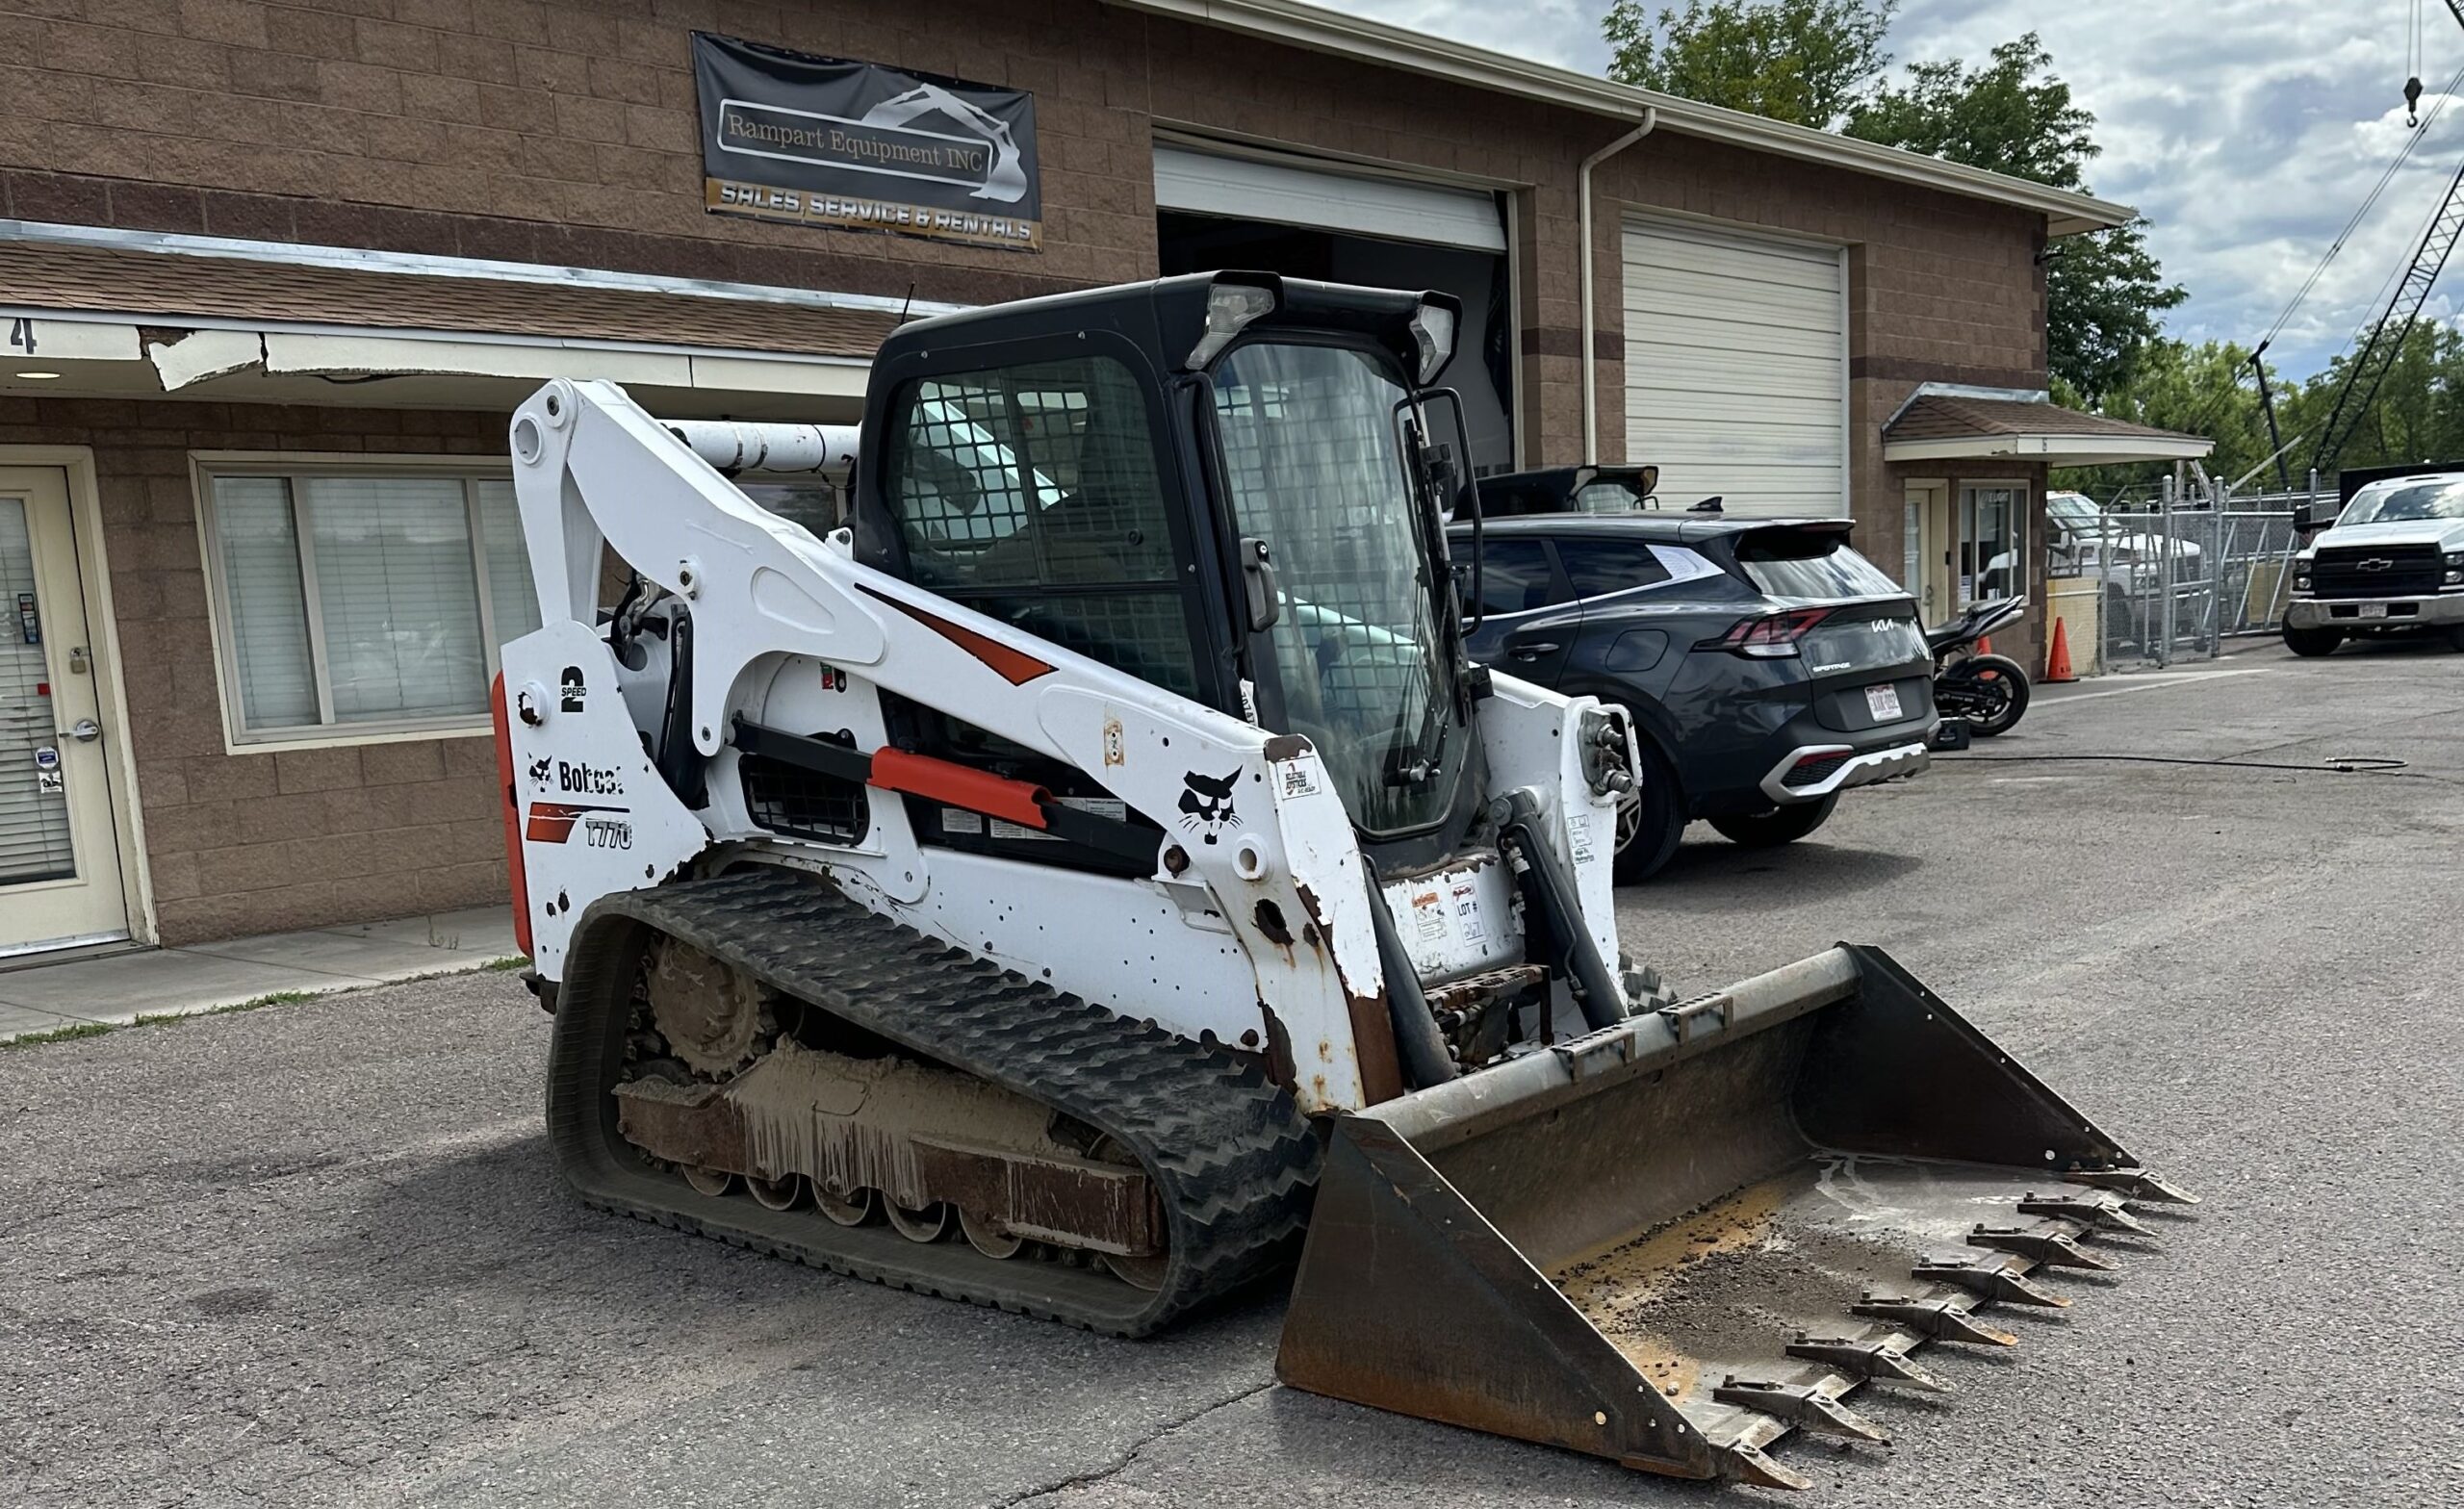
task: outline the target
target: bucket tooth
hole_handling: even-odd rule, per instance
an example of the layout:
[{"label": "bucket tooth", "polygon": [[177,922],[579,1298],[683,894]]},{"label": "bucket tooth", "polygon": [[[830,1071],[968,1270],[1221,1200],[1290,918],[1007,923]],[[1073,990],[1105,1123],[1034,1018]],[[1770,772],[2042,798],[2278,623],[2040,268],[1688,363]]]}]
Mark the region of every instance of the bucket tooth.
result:
[{"label": "bucket tooth", "polygon": [[1883,1320],[1899,1327],[1918,1332],[1931,1340],[2010,1347],[2017,1345],[2016,1336],[1977,1323],[1969,1310],[1950,1300],[1931,1300],[1894,1296],[1877,1296],[1869,1292],[1850,1309],[1858,1316]]},{"label": "bucket tooth", "polygon": [[1715,1400],[1768,1414],[1809,1431],[1888,1445],[1888,1437],[1873,1422],[1823,1394],[1813,1385],[1740,1379],[1731,1374],[1712,1394]]},{"label": "bucket tooth", "polygon": [[2049,1266],[2106,1271],[2118,1270],[2118,1264],[2078,1246],[2071,1234],[2049,1227],[1998,1227],[1977,1224],[1966,1239],[1970,1245],[2016,1254]]},{"label": "bucket tooth", "polygon": [[1789,1356],[1817,1362],[1854,1374],[1863,1379],[1904,1382],[1938,1394],[1954,1392],[1949,1385],[1910,1362],[1904,1352],[1883,1340],[1862,1340],[1840,1337],[1820,1338],[1800,1332],[1784,1348]]},{"label": "bucket tooth", "polygon": [[1721,1454],[1720,1471],[1723,1475],[1753,1486],[1799,1491],[1810,1490],[1814,1486],[1812,1480],[1780,1464],[1756,1445],[1740,1444],[1728,1448]]},{"label": "bucket tooth", "polygon": [[2031,1282],[2020,1270],[2010,1266],[2007,1259],[1977,1259],[1919,1265],[1911,1275],[1919,1280],[1948,1284],[1968,1290],[1985,1298],[2054,1308],[2068,1308],[2070,1301]]},{"label": "bucket tooth", "polygon": [[2155,1231],[2129,1213],[2125,1196],[2111,1191],[2101,1190],[2088,1193],[2042,1195],[2031,1192],[2016,1205],[2019,1214],[2071,1220],[2094,1229],[2123,1231],[2144,1236],[2155,1236]]},{"label": "bucket tooth", "polygon": [[2113,1168],[2072,1170],[2064,1176],[2070,1182],[2119,1192],[2127,1197],[2160,1203],[2194,1205],[2200,1199],[2142,1166]]}]

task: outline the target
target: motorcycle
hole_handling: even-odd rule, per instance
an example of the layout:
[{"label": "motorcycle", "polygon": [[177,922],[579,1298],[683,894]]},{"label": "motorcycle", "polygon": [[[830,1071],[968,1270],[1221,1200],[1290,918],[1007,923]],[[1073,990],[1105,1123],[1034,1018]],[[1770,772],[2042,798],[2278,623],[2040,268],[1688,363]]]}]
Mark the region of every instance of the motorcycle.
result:
[{"label": "motorcycle", "polygon": [[1978,601],[1951,620],[1923,631],[1935,660],[1934,701],[1937,708],[1945,718],[1961,720],[1975,736],[1991,737],[2007,731],[2018,723],[2028,704],[2031,687],[2027,674],[2018,662],[2001,654],[1977,652],[1978,642],[1995,629],[2020,617],[2028,601],[2022,596]]}]

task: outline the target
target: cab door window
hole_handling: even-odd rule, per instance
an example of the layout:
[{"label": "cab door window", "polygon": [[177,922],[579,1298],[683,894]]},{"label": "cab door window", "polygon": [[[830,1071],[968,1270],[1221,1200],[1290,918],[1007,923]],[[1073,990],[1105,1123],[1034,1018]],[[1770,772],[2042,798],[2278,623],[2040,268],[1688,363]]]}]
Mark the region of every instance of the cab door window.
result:
[{"label": "cab door window", "polygon": [[1173,523],[1142,386],[1122,363],[1106,355],[931,376],[909,385],[894,411],[883,490],[913,580],[966,605],[1181,695],[1200,697],[1196,654],[1175,563]]}]

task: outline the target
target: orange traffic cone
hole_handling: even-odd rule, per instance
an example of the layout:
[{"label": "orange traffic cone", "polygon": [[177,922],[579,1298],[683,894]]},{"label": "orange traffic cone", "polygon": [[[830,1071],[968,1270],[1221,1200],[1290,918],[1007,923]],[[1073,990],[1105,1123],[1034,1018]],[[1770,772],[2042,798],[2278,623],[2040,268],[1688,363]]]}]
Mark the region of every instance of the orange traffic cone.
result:
[{"label": "orange traffic cone", "polygon": [[2077,679],[2072,667],[2066,640],[2066,627],[2062,619],[2056,617],[2044,680],[2049,683],[2070,682]]}]

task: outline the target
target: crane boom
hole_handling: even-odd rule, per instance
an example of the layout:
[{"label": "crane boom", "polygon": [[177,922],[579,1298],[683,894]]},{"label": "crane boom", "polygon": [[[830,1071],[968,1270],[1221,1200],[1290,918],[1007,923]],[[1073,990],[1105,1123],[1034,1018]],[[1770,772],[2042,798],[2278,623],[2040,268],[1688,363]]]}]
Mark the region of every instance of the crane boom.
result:
[{"label": "crane boom", "polygon": [[2337,456],[2359,424],[2397,360],[2427,296],[2464,231],[2464,166],[2460,166],[2446,189],[2442,203],[2385,308],[2373,324],[2342,385],[2310,462],[2312,469],[2323,473],[2333,470]]}]

